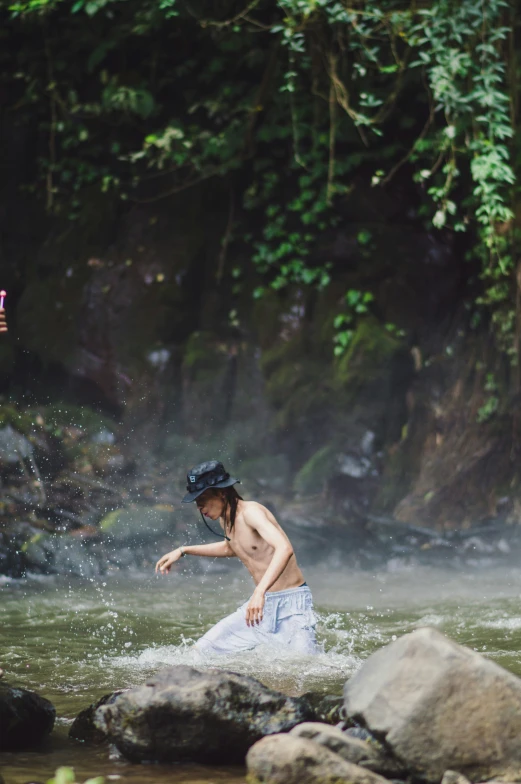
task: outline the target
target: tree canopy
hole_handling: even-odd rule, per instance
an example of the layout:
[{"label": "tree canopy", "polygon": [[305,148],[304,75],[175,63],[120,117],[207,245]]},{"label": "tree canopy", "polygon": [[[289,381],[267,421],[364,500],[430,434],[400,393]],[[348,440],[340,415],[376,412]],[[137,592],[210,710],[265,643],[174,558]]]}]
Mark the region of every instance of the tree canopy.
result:
[{"label": "tree canopy", "polygon": [[[259,298],[266,288],[280,289],[291,283],[327,288],[333,275],[331,262],[313,253],[321,234],[340,221],[344,199],[361,178],[376,189],[388,188],[396,177],[406,177],[415,196],[415,220],[438,231],[466,233],[468,255],[479,261],[482,279],[476,302],[490,313],[501,348],[517,363],[519,353],[517,275],[519,228],[515,219],[520,153],[516,133],[519,120],[519,9],[509,0],[410,0],[218,0],[0,0],[0,60],[4,108],[18,125],[30,126],[38,162],[26,186],[43,200],[49,213],[77,220],[87,193],[97,189],[126,202],[152,202],[220,177],[229,192],[229,219],[222,241],[223,255],[234,242],[245,247],[263,282],[252,293]],[[349,290],[336,320],[336,354],[348,348],[357,315],[371,309],[371,291]],[[371,243],[370,228],[357,234],[361,246]],[[228,273],[239,280],[242,271],[235,267]]]}]

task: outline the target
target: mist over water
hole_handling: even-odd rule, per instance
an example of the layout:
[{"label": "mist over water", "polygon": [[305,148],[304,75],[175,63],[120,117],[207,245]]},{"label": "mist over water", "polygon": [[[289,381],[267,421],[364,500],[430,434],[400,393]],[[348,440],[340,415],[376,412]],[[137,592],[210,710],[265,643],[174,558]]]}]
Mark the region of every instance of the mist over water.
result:
[{"label": "mist over water", "polygon": [[[65,736],[75,715],[100,696],[116,689],[140,684],[162,667],[181,663],[225,668],[255,676],[269,686],[296,695],[312,690],[339,695],[345,680],[353,674],[368,655],[397,636],[423,625],[434,625],[459,642],[479,651],[521,676],[521,575],[516,566],[483,566],[478,563],[464,569],[411,565],[396,559],[376,571],[333,569],[326,563],[305,570],[306,578],[313,591],[318,618],[318,637],[325,651],[316,657],[298,656],[279,649],[265,649],[201,662],[191,647],[193,642],[220,618],[232,611],[249,596],[252,588],[250,578],[237,568],[209,562],[205,573],[193,574],[189,562],[169,577],[156,577],[153,572],[115,573],[102,578],[82,580],[63,577],[32,577],[22,582],[3,578],[0,587],[0,661],[10,683],[37,690],[55,704],[58,714],[57,728],[45,753],[0,754],[0,769],[11,772],[8,782],[24,782],[31,771],[39,770],[38,781],[50,776],[57,764],[72,764],[89,774],[118,772],[135,778],[136,768],[123,761],[110,760],[108,752],[90,750],[68,742]],[[182,775],[177,768],[172,781],[240,781],[242,772],[189,771]],[[168,768],[141,769],[140,781],[153,782],[166,780]]]}]

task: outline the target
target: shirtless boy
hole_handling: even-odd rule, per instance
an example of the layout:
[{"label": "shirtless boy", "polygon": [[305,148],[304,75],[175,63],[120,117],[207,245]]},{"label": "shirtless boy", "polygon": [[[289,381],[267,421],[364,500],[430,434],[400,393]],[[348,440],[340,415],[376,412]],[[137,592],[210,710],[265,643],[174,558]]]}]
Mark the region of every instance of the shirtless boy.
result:
[{"label": "shirtless boy", "polygon": [[163,556],[156,564],[156,573],[166,574],[180,558],[187,555],[213,557],[238,557],[250,573],[256,586],[251,598],[235,612],[220,621],[196,642],[196,648],[203,654],[223,654],[252,649],[261,644],[275,643],[301,653],[313,654],[319,651],[315,637],[315,619],[311,592],[298,565],[289,539],[271,512],[260,503],[243,500],[234,487],[239,480],[231,478],[219,461],[209,461],[196,466],[187,475],[187,493],[182,500],[186,503],[194,502],[203,516],[220,522],[224,538],[222,542],[202,545],[184,545]]}]

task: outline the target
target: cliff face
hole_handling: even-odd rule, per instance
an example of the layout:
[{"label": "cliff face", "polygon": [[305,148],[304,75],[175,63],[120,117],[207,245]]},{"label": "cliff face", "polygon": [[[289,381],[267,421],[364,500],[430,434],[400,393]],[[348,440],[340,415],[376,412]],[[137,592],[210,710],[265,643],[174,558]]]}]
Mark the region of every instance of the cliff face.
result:
[{"label": "cliff face", "polygon": [[[228,212],[221,185],[194,189],[151,206],[122,207],[96,195],[74,225],[49,220],[19,189],[19,168],[27,149],[13,143],[5,155],[11,175],[3,180],[0,253],[1,285],[9,290],[9,332],[0,345],[2,394],[18,402],[70,400],[100,409],[120,421],[120,437],[135,465],[144,467],[151,454],[174,460],[181,474],[188,463],[216,455],[231,461],[256,490],[306,498],[348,522],[367,512],[391,514],[404,521],[436,527],[461,527],[501,513],[516,519],[517,410],[508,410],[508,391],[514,385],[488,341],[486,328],[473,325],[466,305],[472,272],[448,234],[426,232],[410,215],[412,207],[398,187],[384,196],[358,185],[344,202],[342,223],[322,238],[317,255],[332,262],[332,283],[323,293],[296,286],[253,299],[257,276],[246,249],[222,248]],[[350,345],[341,356],[333,356],[334,320],[350,287],[369,291],[375,296],[369,312],[358,315]]]}]

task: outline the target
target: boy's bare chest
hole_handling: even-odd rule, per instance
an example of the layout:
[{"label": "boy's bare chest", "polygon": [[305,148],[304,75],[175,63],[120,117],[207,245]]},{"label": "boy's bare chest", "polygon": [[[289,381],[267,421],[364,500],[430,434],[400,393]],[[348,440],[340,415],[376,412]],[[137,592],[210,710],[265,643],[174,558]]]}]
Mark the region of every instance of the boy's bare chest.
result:
[{"label": "boy's bare chest", "polygon": [[268,550],[272,549],[264,539],[254,530],[248,526],[239,524],[234,529],[231,538],[230,544],[238,557],[256,560],[262,560]]}]

